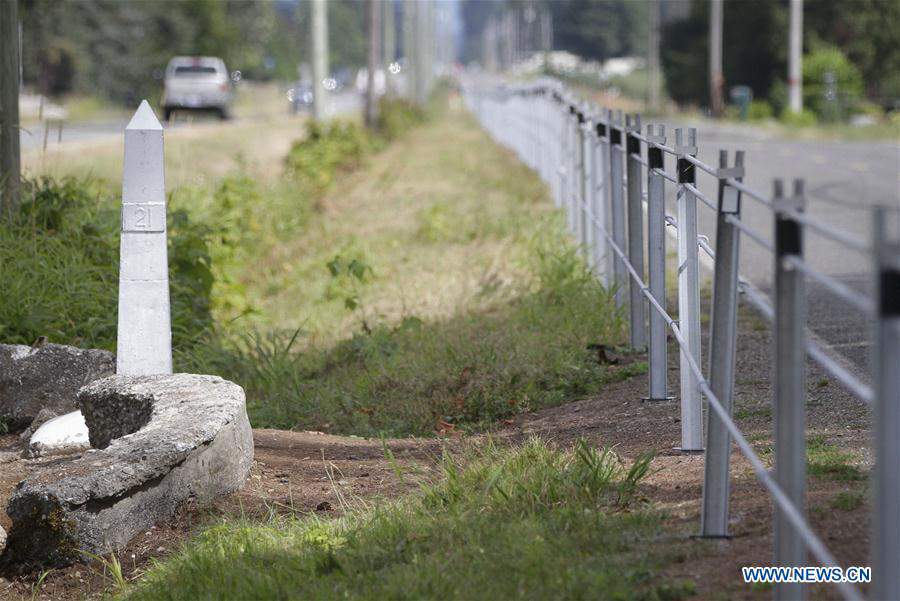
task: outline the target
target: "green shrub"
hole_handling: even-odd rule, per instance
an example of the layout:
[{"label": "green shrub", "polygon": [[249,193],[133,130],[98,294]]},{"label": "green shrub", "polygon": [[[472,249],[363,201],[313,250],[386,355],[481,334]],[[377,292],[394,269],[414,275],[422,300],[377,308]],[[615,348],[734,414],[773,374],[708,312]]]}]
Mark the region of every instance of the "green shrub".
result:
[{"label": "green shrub", "polygon": [[741,116],[740,107],[736,105],[730,104],[725,106],[723,115],[725,119],[733,121],[739,120]]},{"label": "green shrub", "polygon": [[[803,89],[804,107],[810,110],[820,119],[827,121],[838,121],[846,118],[862,97],[863,91],[862,75],[858,69],[837,47],[823,46],[805,55],[803,61]],[[833,78],[833,84],[826,83],[828,78]],[[829,95],[833,91],[835,95]]]},{"label": "green shrub", "polygon": [[[118,258],[120,218],[117,201],[95,181],[66,178],[59,180],[46,177],[24,183],[22,205],[10,224],[0,225],[0,276],[4,289],[0,299],[0,339],[8,343],[30,344],[41,335],[54,342],[110,349],[115,349],[117,325]],[[212,322],[209,299],[213,279],[208,249],[209,229],[192,221],[184,211],[170,211],[168,229],[173,340],[175,346],[189,346]]]},{"label": "green shrub", "polygon": [[522,411],[552,406],[599,391],[606,383],[645,371],[645,363],[635,363],[621,368],[600,363],[591,344],[614,346],[621,342],[623,320],[613,307],[610,295],[585,266],[576,249],[559,237],[547,234],[535,243],[532,288],[513,300],[503,301],[480,313],[462,312],[446,320],[426,321],[410,316],[395,324],[380,322],[363,312],[356,287],[364,283],[369,269],[363,260],[345,253],[328,262],[334,281],[333,297],[342,298],[347,309],[364,315],[360,332],[331,347],[322,347],[299,331],[264,334],[219,331],[183,358],[198,373],[212,373],[240,383],[246,389],[251,420],[255,427],[301,428],[360,435],[424,435],[443,428],[482,429]]},{"label": "green shrub", "polygon": [[885,112],[883,108],[877,104],[872,102],[861,100],[853,107],[853,115],[865,115],[871,117],[877,121],[882,121],[885,117]]},{"label": "green shrub", "polygon": [[781,120],[784,124],[793,127],[808,127],[816,125],[817,121],[816,115],[811,111],[807,109],[803,109],[798,113],[793,112],[786,108],[782,113]]},{"label": "green shrub", "polygon": [[337,174],[358,168],[373,145],[373,141],[365,129],[355,123],[335,121],[326,123],[311,121],[308,127],[307,137],[295,143],[285,159],[287,174],[294,182],[306,187],[309,193],[318,197],[332,185]]},{"label": "green shrub", "polygon": [[774,114],[772,106],[766,100],[752,100],[748,108],[748,119],[752,121],[758,121],[771,119]]},{"label": "green shrub", "polygon": [[426,120],[426,113],[415,104],[405,99],[388,97],[383,97],[379,103],[376,127],[377,132],[387,140],[393,140]]}]

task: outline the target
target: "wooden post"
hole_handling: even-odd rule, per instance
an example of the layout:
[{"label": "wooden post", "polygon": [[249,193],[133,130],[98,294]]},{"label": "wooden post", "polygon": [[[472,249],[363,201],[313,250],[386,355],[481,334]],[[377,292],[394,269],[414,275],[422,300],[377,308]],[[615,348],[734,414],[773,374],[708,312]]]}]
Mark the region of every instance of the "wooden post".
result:
[{"label": "wooden post", "polygon": [[117,375],[171,374],[172,370],[170,306],[168,275],[163,137],[163,128],[145,99],[136,111],[125,131],[125,148],[122,197],[117,358]]},{"label": "wooden post", "polygon": [[19,102],[19,36],[17,10],[17,0],[0,0],[0,215],[11,216],[19,204],[20,194],[21,165],[20,160]]}]

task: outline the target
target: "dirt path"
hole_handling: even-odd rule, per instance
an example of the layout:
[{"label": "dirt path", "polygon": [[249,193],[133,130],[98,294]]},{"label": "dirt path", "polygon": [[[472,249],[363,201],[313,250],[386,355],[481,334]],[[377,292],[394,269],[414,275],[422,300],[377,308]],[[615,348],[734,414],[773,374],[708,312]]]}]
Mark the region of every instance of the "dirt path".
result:
[{"label": "dirt path", "polygon": [[[224,519],[266,519],[271,513],[337,515],[346,507],[359,507],[361,503],[395,498],[414,489],[429,477],[445,446],[459,446],[459,442],[434,439],[402,439],[386,441],[329,435],[318,432],[295,432],[259,429],[254,431],[255,456],[249,479],[240,492],[201,509],[189,503],[168,523],[159,525],[136,537],[118,556],[127,577],[133,577],[152,558],[161,558],[174,550],[198,528],[213,521]],[[99,595],[111,585],[100,564],[80,564],[49,572],[40,585],[38,595],[33,598],[33,591],[40,574],[16,575],[6,572],[0,580],[0,599],[29,599],[75,600]],[[0,503],[4,508],[17,483],[37,466],[60,460],[52,458],[25,461],[18,456],[16,435],[5,435],[0,438]],[[0,525],[7,529],[11,525],[5,514],[0,514]]]},{"label": "dirt path", "polygon": [[[490,434],[493,440],[515,444],[535,435],[567,448],[581,437],[598,446],[611,445],[626,459],[648,451],[654,452],[653,471],[641,490],[647,502],[665,514],[666,536],[653,544],[666,545],[672,559],[666,574],[675,579],[691,579],[697,584],[698,598],[769,598],[769,590],[752,590],[740,581],[740,566],[769,564],[771,560],[771,503],[747,463],[736,451],[732,454],[731,540],[705,542],[691,537],[698,531],[704,457],[674,452],[681,436],[676,403],[646,404],[640,400],[646,393],[645,375],[609,385],[602,395],[519,416]],[[171,521],[137,537],[119,556],[128,577],[136,575],[148,560],[171,553],[198,528],[218,519],[265,519],[270,513],[337,515],[345,508],[397,498],[431,478],[444,448],[454,452],[485,437],[383,440],[337,436],[316,432],[293,432],[255,429],[255,459],[250,478],[240,492],[203,509],[188,505]],[[813,527],[844,565],[867,565],[868,515],[864,481],[812,476],[809,480],[809,513]],[[770,345],[769,333],[750,310],[744,310],[740,317],[735,409],[738,423],[764,459],[771,462],[771,440],[769,374],[765,357]],[[868,419],[866,409],[810,365],[808,408],[809,433],[839,448],[862,473],[868,472]],[[110,585],[101,565],[76,565],[51,572],[43,581],[37,599],[78,599],[99,594]],[[0,438],[0,504],[5,505],[14,487],[36,462],[18,459],[11,446],[17,437],[10,435]],[[10,576],[0,580],[0,598],[32,599],[32,585],[40,575]],[[846,491],[861,491],[863,499],[856,507],[835,508],[835,496]],[[677,354],[673,345],[669,352],[671,390],[677,390]],[[833,589],[814,589],[814,597],[837,597]],[[9,526],[5,516],[0,516],[0,525]]]}]

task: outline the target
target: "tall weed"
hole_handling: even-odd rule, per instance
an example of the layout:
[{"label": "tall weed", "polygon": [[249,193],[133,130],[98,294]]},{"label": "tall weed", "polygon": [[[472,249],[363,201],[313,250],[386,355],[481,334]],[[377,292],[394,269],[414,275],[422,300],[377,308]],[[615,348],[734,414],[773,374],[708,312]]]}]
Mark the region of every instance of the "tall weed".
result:
[{"label": "tall weed", "polygon": [[[40,336],[47,336],[50,341],[113,350],[116,340],[119,234],[118,202],[97,180],[65,178],[58,180],[44,177],[24,182],[22,206],[11,222],[0,225],[0,279],[3,283],[3,293],[0,297],[0,339],[8,343],[30,344]],[[192,220],[185,211],[170,211],[168,242],[169,249],[173,339],[175,345],[187,347],[212,323],[209,298],[213,277],[210,270],[209,243],[210,229]]]}]

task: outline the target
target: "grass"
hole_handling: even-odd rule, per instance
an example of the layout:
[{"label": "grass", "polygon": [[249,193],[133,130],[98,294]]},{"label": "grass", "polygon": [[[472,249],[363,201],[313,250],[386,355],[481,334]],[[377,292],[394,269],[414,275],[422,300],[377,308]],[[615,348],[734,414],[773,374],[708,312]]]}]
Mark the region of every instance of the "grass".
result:
[{"label": "grass", "polygon": [[767,419],[772,418],[772,408],[769,406],[765,406],[761,407],[756,407],[752,408],[748,407],[743,407],[735,409],[733,417],[736,419],[741,420],[756,417]]},{"label": "grass", "polygon": [[[111,349],[115,347],[118,269],[119,215],[115,207],[117,203],[96,181],[44,178],[26,182],[21,209],[12,220],[0,227],[0,278],[4,283],[4,293],[0,298],[0,337],[7,343],[31,344],[40,336],[46,336],[53,342]],[[211,326],[209,295],[212,276],[209,266],[208,228],[191,219],[184,210],[170,211],[169,231],[170,281],[173,339],[176,345],[189,349],[197,333]]]},{"label": "grass", "polygon": [[[555,405],[597,392],[605,383],[645,371],[642,362],[623,367],[600,365],[588,345],[616,346],[622,339],[622,318],[573,247],[538,178],[508,152],[495,146],[457,104],[432,107],[431,118],[398,100],[382,106],[380,136],[372,137],[350,122],[313,128],[286,149],[281,168],[262,173],[245,163],[219,177],[198,162],[194,182],[175,181],[170,187],[170,231],[176,370],[217,374],[241,384],[247,391],[251,421],[256,427],[305,428],[357,435],[429,435],[450,430],[483,430],[519,412]],[[0,311],[8,339],[28,344],[42,334],[57,342],[115,348],[116,180],[63,181],[63,187],[49,181],[13,236],[1,245],[4,274],[15,292],[0,303]],[[188,128],[197,138],[182,140],[183,129],[167,132],[167,159],[182,157],[193,143],[218,153],[236,131],[231,124],[212,129]],[[81,158],[102,170],[110,165],[103,146]],[[48,284],[34,289],[35,273]],[[240,155],[248,147],[239,145],[230,150]],[[39,215],[38,228],[28,218]]]},{"label": "grass", "polygon": [[840,492],[831,500],[830,504],[832,508],[844,511],[852,511],[860,507],[865,503],[866,497],[864,491],[853,490]]},{"label": "grass", "polygon": [[[845,482],[851,482],[862,481],[866,479],[866,474],[858,465],[858,461],[854,454],[828,442],[826,437],[822,435],[813,435],[808,437],[806,446],[807,466],[808,475],[822,479]],[[753,442],[760,442],[764,443],[757,446],[756,451],[763,460],[770,462],[774,459],[774,443],[769,441],[769,434],[762,434],[758,437],[751,437]]]},{"label": "grass", "polygon": [[535,439],[518,448],[500,448],[489,445],[461,457],[445,456],[437,480],[400,501],[352,509],[339,519],[327,520],[311,517],[273,519],[269,524],[229,523],[209,528],[172,557],[151,568],[126,598],[130,600],[332,598],[369,599],[395,598],[488,599],[529,598],[681,599],[695,592],[692,582],[662,582],[657,572],[662,562],[652,543],[659,530],[661,516],[641,506],[635,497],[639,484],[649,469],[650,456],[645,456],[626,466],[610,449],[596,450],[581,442],[571,451],[559,451]]},{"label": "grass", "polygon": [[587,344],[618,339],[621,322],[609,308],[609,296],[583,268],[571,249],[560,255],[548,255],[547,277],[562,278],[525,295],[497,305],[492,311],[461,314],[446,320],[426,321],[410,316],[395,325],[376,324],[331,347],[299,349],[298,335],[259,334],[196,347],[193,358],[202,362],[208,372],[226,374],[246,387],[253,423],[270,427],[325,430],[371,436],[383,433],[390,435],[429,434],[442,429],[486,427],[517,412],[555,405],[596,392],[607,382],[643,372],[647,366],[640,362],[622,368],[599,364]]},{"label": "grass", "polygon": [[807,470],[810,475],[826,479],[849,482],[865,480],[866,476],[862,470],[856,465],[856,459],[852,453],[842,450],[835,445],[831,444],[821,435],[810,436],[807,442]]},{"label": "grass", "polygon": [[[247,271],[236,279],[254,300],[254,309],[181,358],[186,370],[219,374],[240,383],[246,390],[253,425],[373,436],[428,435],[441,431],[486,429],[518,412],[556,405],[597,392],[605,383],[645,371],[644,363],[616,367],[599,364],[587,346],[596,343],[614,346],[622,340],[622,317],[611,308],[610,293],[597,282],[567,238],[559,216],[542,203],[545,191],[536,176],[486,139],[469,117],[452,108],[365,162],[362,170],[335,179],[334,191],[315,203],[308,222],[263,260],[245,264]],[[343,145],[358,146],[352,139],[338,131]],[[309,172],[306,162],[299,164],[299,173]]]}]

